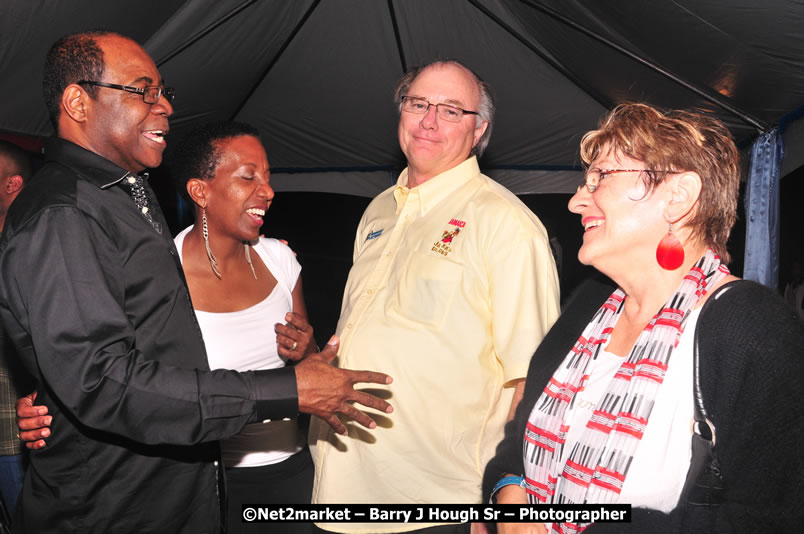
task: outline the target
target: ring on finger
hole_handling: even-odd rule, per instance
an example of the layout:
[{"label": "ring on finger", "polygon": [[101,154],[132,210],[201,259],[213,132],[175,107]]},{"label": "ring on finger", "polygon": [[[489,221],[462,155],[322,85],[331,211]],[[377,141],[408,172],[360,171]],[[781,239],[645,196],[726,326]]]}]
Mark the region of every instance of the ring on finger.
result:
[{"label": "ring on finger", "polygon": [[297,346],[298,346],[298,342],[296,341],[294,341],[290,348],[290,350],[296,350]]}]

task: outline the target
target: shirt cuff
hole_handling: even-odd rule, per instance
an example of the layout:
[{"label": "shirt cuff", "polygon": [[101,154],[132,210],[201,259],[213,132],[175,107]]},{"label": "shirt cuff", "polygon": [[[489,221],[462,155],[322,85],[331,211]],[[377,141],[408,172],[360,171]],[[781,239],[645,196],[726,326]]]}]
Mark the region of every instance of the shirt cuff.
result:
[{"label": "shirt cuff", "polygon": [[254,378],[253,383],[253,393],[256,404],[256,416],[254,422],[287,418],[294,418],[298,416],[298,397],[295,370],[292,366],[275,369],[253,371]]}]

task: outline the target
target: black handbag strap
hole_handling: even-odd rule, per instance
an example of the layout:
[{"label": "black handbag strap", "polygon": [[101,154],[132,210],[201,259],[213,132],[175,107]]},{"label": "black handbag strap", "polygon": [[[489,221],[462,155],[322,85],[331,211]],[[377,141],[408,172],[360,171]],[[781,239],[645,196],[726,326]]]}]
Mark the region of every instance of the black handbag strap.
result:
[{"label": "black handbag strap", "polygon": [[[723,502],[725,494],[725,480],[718,461],[715,448],[716,442],[716,432],[715,427],[705,408],[700,379],[699,338],[701,329],[696,325],[693,347],[693,380],[694,418],[692,442],[692,454],[690,466],[681,497],[682,501],[698,509],[709,508],[717,506]],[[709,306],[713,303],[728,290],[732,288],[736,281],[725,284],[712,293],[702,308],[698,319],[703,318]]]},{"label": "black handbag strap", "polygon": [[[693,353],[693,384],[694,406],[694,418],[695,422],[693,431],[704,439],[711,442],[714,448],[716,440],[715,428],[706,410],[700,383],[699,339],[700,329],[696,327],[694,336]],[[723,294],[730,289],[741,280],[734,280],[723,285],[713,292],[702,307],[699,317],[703,316],[705,311]]]}]

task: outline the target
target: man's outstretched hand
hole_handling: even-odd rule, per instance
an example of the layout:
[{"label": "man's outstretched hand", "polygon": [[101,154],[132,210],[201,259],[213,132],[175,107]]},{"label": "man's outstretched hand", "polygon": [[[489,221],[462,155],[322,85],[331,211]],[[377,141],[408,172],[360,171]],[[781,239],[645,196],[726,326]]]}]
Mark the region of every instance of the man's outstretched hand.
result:
[{"label": "man's outstretched hand", "polygon": [[[369,416],[353,406],[353,402],[388,413],[393,411],[392,406],[385,401],[373,395],[353,389],[356,383],[391,384],[392,378],[385,374],[371,371],[356,371],[336,368],[330,364],[337,355],[339,339],[334,335],[321,352],[312,354],[295,366],[297,384],[299,411],[315,415],[325,420],[340,434],[347,434],[347,429],[338,416],[339,414],[355,421],[368,428],[375,428],[376,424]],[[51,435],[50,427],[52,416],[47,415],[48,407],[34,404],[37,393],[35,392],[18,399],[16,406],[20,439],[24,441],[27,448],[34,450],[43,448],[46,444],[45,439]]]},{"label": "man's outstretched hand", "polygon": [[371,371],[357,371],[338,368],[330,365],[337,355],[339,340],[334,335],[321,352],[312,354],[295,366],[297,384],[299,411],[315,415],[326,421],[339,434],[347,434],[347,428],[339,418],[339,414],[355,421],[368,428],[376,428],[376,423],[368,415],[354,406],[353,402],[387,413],[393,412],[392,406],[385,401],[371,394],[355,390],[355,383],[391,384],[392,378],[385,374]]}]

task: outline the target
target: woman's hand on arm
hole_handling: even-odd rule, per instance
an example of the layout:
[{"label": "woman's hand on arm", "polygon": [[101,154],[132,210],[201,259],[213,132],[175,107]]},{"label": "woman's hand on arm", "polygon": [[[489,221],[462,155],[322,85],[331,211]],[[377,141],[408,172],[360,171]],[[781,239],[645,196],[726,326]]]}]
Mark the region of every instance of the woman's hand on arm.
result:
[{"label": "woman's hand on arm", "polygon": [[312,353],[319,352],[313,334],[313,329],[305,317],[295,312],[288,312],[285,317],[287,324],[276,323],[275,327],[277,344],[279,355],[295,361],[300,361],[308,355]]},{"label": "woman's hand on arm", "polygon": [[279,355],[298,362],[310,354],[320,351],[314,338],[314,331],[307,318],[306,306],[304,300],[301,277],[299,277],[292,292],[293,310],[285,315],[286,324],[276,323],[275,328]]}]

